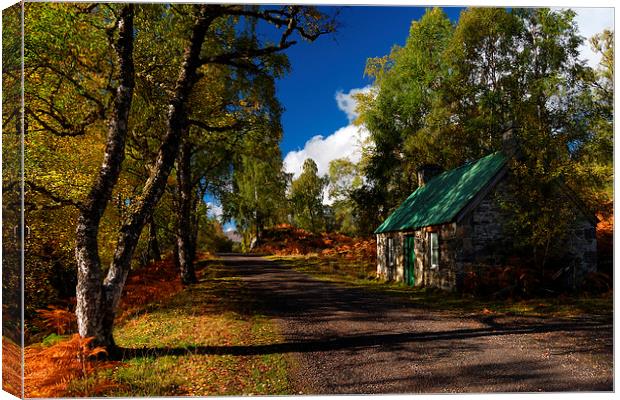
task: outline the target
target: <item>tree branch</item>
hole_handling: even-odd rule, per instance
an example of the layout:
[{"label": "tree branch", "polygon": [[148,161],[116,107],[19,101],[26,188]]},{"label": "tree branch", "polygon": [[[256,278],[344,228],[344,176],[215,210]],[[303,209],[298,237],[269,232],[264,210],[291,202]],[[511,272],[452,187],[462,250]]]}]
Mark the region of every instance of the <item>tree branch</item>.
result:
[{"label": "tree branch", "polygon": [[[255,57],[259,57],[272,54],[286,49],[297,43],[296,41],[286,41],[281,40],[280,44],[277,47],[272,45],[257,49],[250,49],[243,51],[236,51],[203,58],[200,61],[200,65],[211,64],[219,64],[228,65],[236,67],[243,67],[258,70],[258,67],[248,60]],[[236,61],[234,60],[243,60],[243,62]]]},{"label": "tree branch", "polygon": [[105,113],[105,106],[103,102],[92,95],[89,92],[85,87],[67,73],[61,70],[50,63],[44,62],[38,66],[42,67],[47,68],[53,72],[57,75],[65,79],[73,85],[77,90],[77,94],[91,101],[96,104],[101,113]]},{"label": "tree branch", "polygon": [[187,120],[188,125],[192,125],[200,128],[207,131],[218,132],[224,132],[230,130],[236,129],[242,126],[242,122],[238,121],[232,124],[223,126],[211,126],[201,121],[190,119]]},{"label": "tree branch", "polygon": [[[97,121],[99,114],[97,110],[93,111],[83,119],[82,123],[75,126],[59,115],[41,109],[33,110],[26,108],[26,112],[30,115],[47,131],[57,136],[66,137],[76,137],[86,134],[86,127],[87,127]],[[46,115],[58,122],[62,129],[61,131],[53,127],[39,116],[38,113]]]},{"label": "tree branch", "polygon": [[300,14],[304,12],[304,7],[293,5],[295,6],[286,6],[278,10],[273,10],[255,11],[237,6],[229,6],[224,8],[223,14],[234,16],[243,16],[256,18],[270,23],[279,28],[287,25],[287,32],[292,21],[294,21],[294,25],[290,30],[287,37],[295,31],[302,37],[313,42],[320,36],[334,31],[333,22],[325,24],[325,28],[317,28],[313,33],[303,26],[299,26],[297,19]]},{"label": "tree branch", "polygon": [[71,206],[75,207],[79,209],[82,207],[82,203],[78,201],[73,200],[64,198],[56,194],[44,187],[35,183],[35,182],[28,180],[27,179],[24,183],[32,190],[45,196],[49,198],[55,202],[63,206]]},{"label": "tree branch", "polygon": [[[299,18],[304,12],[306,8],[299,6],[286,6],[278,10],[271,10],[257,11],[241,6],[221,6],[220,10],[221,15],[236,16],[243,16],[265,21],[279,28],[285,26],[286,28],[281,35],[278,45],[271,45],[256,49],[237,50],[201,59],[201,65],[208,64],[221,64],[239,67],[250,68],[255,70],[260,69],[250,61],[250,59],[276,53],[286,49],[297,43],[297,40],[289,40],[290,36],[296,32],[302,37],[308,40],[313,41],[322,35],[334,31],[333,24],[329,23],[325,24],[324,27],[309,28],[299,23]],[[238,60],[244,60],[240,64]]]}]

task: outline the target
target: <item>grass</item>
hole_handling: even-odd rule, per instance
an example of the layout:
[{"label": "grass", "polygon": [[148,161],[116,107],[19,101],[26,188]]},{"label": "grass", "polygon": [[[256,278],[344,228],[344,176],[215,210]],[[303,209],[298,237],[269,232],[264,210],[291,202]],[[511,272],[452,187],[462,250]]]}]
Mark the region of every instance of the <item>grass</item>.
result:
[{"label": "grass", "polygon": [[325,257],[314,254],[298,256],[269,256],[268,258],[318,279],[346,285],[351,285],[382,293],[404,299],[421,308],[473,314],[494,314],[518,316],[545,317],[577,317],[585,314],[611,316],[613,311],[613,297],[612,293],[596,296],[584,296],[572,297],[563,295],[552,297],[535,298],[519,300],[500,300],[476,298],[447,292],[431,288],[410,287],[403,283],[387,282],[376,278],[376,264],[363,260],[347,260],[335,257]]},{"label": "grass", "polygon": [[250,299],[243,299],[243,283],[235,276],[230,276],[214,261],[200,270],[198,284],[187,288],[165,302],[148,306],[146,310],[127,320],[115,329],[115,340],[120,347],[140,350],[139,356],[125,360],[114,368],[100,371],[89,381],[77,381],[72,384],[69,392],[82,393],[83,386],[97,387],[97,382],[105,382],[102,390],[95,390],[96,396],[172,396],[189,395],[196,396],[219,395],[281,395],[290,393],[287,375],[287,361],[283,354],[251,355],[209,354],[195,350],[206,346],[223,347],[277,343],[281,339],[276,325],[264,316],[253,312]]}]

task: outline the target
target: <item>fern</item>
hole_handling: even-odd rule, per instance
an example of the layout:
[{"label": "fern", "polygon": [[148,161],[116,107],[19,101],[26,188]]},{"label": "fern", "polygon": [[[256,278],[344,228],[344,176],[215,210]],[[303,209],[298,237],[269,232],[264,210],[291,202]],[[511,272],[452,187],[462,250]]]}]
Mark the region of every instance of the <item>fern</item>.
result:
[{"label": "fern", "polygon": [[77,323],[75,314],[65,309],[60,308],[51,304],[47,309],[41,309],[36,311],[45,326],[59,335],[75,332],[77,327]]},{"label": "fern", "polygon": [[92,347],[93,337],[83,338],[78,334],[74,334],[71,338],[59,342],[49,347],[33,346],[26,349],[25,397],[58,397],[65,396],[70,382],[77,379],[85,381],[82,396],[90,396],[99,390],[98,385],[110,386],[108,382],[100,382],[90,385],[88,378],[94,376],[98,370],[111,367],[119,363],[98,360],[99,355],[107,354],[105,347]]},{"label": "fern", "polygon": [[21,373],[21,347],[17,344],[7,337],[3,336],[2,339],[2,389],[18,397],[21,395],[22,388]]}]

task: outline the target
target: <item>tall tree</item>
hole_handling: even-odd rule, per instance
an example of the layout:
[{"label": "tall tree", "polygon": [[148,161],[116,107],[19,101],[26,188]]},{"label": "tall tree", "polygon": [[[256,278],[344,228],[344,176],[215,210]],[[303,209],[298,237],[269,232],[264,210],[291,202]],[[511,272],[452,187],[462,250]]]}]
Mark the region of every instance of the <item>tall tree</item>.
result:
[{"label": "tall tree", "polygon": [[[225,66],[219,66],[216,71],[213,67],[207,81],[206,76],[195,90],[190,120],[190,133],[183,142],[177,163],[177,197],[178,207],[177,242],[179,265],[183,281],[189,283],[195,281],[192,263],[195,254],[198,224],[196,213],[207,191],[219,198],[228,198],[230,171],[237,177],[242,166],[238,158],[249,155],[258,163],[271,162],[270,168],[275,168],[268,177],[257,177],[253,194],[257,194],[254,230],[260,231],[275,213],[271,199],[277,195],[279,178],[276,173],[282,169],[275,164],[282,162],[277,144],[281,136],[280,118],[281,107],[275,96],[275,79],[288,71],[288,60],[284,54],[273,54],[263,57],[262,65],[248,70]],[[226,27],[231,35],[240,35],[239,28],[230,23]],[[251,26],[245,34],[249,42],[257,42]],[[206,97],[210,99],[207,104],[201,100]],[[260,165],[256,164],[251,166],[255,171]]]},{"label": "tall tree", "polygon": [[242,151],[237,157],[234,168],[232,184],[232,191],[226,198],[224,203],[226,214],[234,220],[239,231],[242,235],[244,247],[248,247],[252,238],[259,238],[265,228],[284,221],[286,216],[286,177],[283,171],[282,159],[278,145],[280,135],[265,133],[255,133],[244,143]]},{"label": "tall tree", "polygon": [[[99,265],[88,261],[81,266],[80,251],[92,252],[92,241],[81,247],[79,237],[82,230],[78,222],[78,243],[75,250],[78,255],[78,269],[83,268],[93,274],[86,273],[83,279],[78,279],[78,322],[81,336],[95,336],[99,342],[114,348],[112,332],[115,313],[129,269],[130,261],[138,241],[142,227],[163,193],[165,185],[179,151],[179,147],[188,125],[188,102],[195,84],[199,78],[198,69],[207,64],[221,64],[243,69],[257,69],[257,62],[262,62],[261,58],[283,50],[296,43],[289,38],[295,32],[308,39],[313,40],[330,28],[315,23],[323,18],[322,14],[312,13],[311,9],[300,7],[286,7],[278,11],[275,17],[269,10],[264,11],[235,6],[220,6],[202,5],[196,7],[196,15],[172,95],[169,101],[166,129],[150,175],[144,186],[141,196],[134,206],[120,230],[114,256],[102,288],[99,293],[93,284],[98,275]],[[264,20],[279,26],[286,26],[277,45],[262,46],[242,40],[231,50],[202,55],[202,48],[209,29],[218,17],[245,17],[255,20]],[[105,300],[103,309],[85,313],[81,309],[89,310],[102,296]],[[87,290],[80,290],[80,282],[87,282]]]},{"label": "tall tree", "polygon": [[[114,104],[109,117],[109,125],[103,161],[100,170],[90,191],[80,209],[76,231],[76,259],[78,266],[77,305],[76,312],[78,319],[79,332],[84,337],[95,336],[100,344],[113,345],[112,330],[116,307],[120,299],[120,289],[124,283],[122,267],[117,261],[110,269],[106,282],[102,284],[102,274],[97,235],[100,221],[120,174],[124,154],[129,117],[135,81],[134,76],[133,51],[134,9],[132,4],[122,8],[115,24],[118,36],[113,45],[116,53],[118,68],[118,85],[115,90]],[[122,282],[110,284],[114,280],[121,278]],[[115,253],[114,260],[119,259]]]},{"label": "tall tree", "polygon": [[315,232],[321,231],[325,226],[323,204],[324,190],[327,185],[327,178],[318,176],[318,168],[314,160],[309,158],[305,160],[302,171],[299,177],[292,181],[290,192],[290,198],[292,209],[293,219],[298,227]]},{"label": "tall tree", "polygon": [[[389,55],[378,58],[369,59],[366,68],[366,74],[374,79],[374,89],[368,93],[360,96],[360,117],[357,123],[364,123],[369,130],[373,144],[365,171],[369,184],[374,185],[373,195],[378,197],[366,204],[375,203],[379,208],[375,211],[383,218],[405,198],[416,184],[415,168],[435,157],[431,149],[437,140],[432,133],[424,129],[434,97],[434,91],[440,84],[447,71],[442,59],[443,53],[452,35],[453,27],[450,21],[441,9],[435,8],[427,11],[419,21],[412,22],[405,47],[395,46]],[[403,150],[407,141],[411,150],[407,153]],[[413,149],[413,143],[418,144],[417,149]]]},{"label": "tall tree", "polygon": [[331,207],[333,211],[335,222],[335,229],[343,233],[350,235],[354,235],[363,230],[359,223],[358,213],[355,206],[356,205],[352,197],[353,192],[361,188],[363,182],[361,172],[358,165],[345,158],[332,160],[329,164],[328,185],[328,191],[329,197],[332,202]]},{"label": "tall tree", "polygon": [[586,68],[579,58],[579,45],[583,42],[577,31],[573,11],[552,11],[548,9],[519,9],[512,12],[520,21],[514,57],[516,69],[511,76],[513,80],[509,114],[509,118],[513,121],[522,156],[511,161],[511,172],[513,176],[513,198],[506,200],[513,213],[513,223],[509,226],[515,246],[534,258],[542,272],[548,259],[560,246],[569,226],[578,215],[570,201],[563,201],[562,187],[566,184],[579,195],[583,194],[579,185],[573,184],[581,178],[576,179],[576,154],[586,141],[588,136],[587,117],[580,109],[580,98],[585,88],[583,78]]},{"label": "tall tree", "polygon": [[[378,196],[379,215],[399,204],[400,199],[384,196],[385,191],[405,195],[415,189],[415,183],[402,180],[402,192],[395,190],[394,177],[412,177],[412,169],[423,163],[435,163],[452,168],[502,148],[502,134],[512,126],[524,157],[512,161],[512,172],[519,187],[509,205],[521,218],[513,226],[514,241],[538,254],[547,253],[551,239],[561,237],[575,213],[558,203],[558,185],[569,184],[579,193],[597,186],[592,180],[586,185],[575,184],[593,176],[577,166],[591,140],[591,109],[583,98],[591,98],[588,88],[588,69],[578,57],[582,39],[578,34],[571,10],[471,8],[462,11],[457,25],[453,28],[439,10],[429,10],[419,22],[413,24],[407,43],[417,43],[420,37],[427,38],[424,42],[392,52],[389,58],[370,61],[368,67],[375,78],[374,94],[362,100],[361,119],[369,128],[375,146],[374,155],[366,171],[369,186],[362,192]],[[358,196],[359,204],[373,204]],[[398,86],[389,86],[387,82],[398,82]],[[393,160],[389,166],[383,160]],[[422,36],[430,31],[435,35]]]},{"label": "tall tree", "polygon": [[[588,179],[600,182],[605,188],[604,198],[599,198],[597,202],[608,202],[613,196],[613,157],[614,81],[614,35],[613,31],[606,30],[590,38],[590,44],[593,50],[601,56],[600,62],[596,69],[587,72],[585,78],[588,88],[582,96],[582,110],[588,110],[588,118],[590,135],[578,155],[580,160],[580,168],[584,170],[584,174]],[[587,187],[588,181],[580,181],[579,184]],[[594,193],[590,193],[591,198],[602,197]]]}]

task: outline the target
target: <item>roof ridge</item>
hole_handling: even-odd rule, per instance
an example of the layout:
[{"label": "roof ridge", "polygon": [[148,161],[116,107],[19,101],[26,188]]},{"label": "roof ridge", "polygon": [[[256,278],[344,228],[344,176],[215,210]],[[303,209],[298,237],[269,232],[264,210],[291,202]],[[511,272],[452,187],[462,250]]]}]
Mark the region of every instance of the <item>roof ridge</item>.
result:
[{"label": "roof ridge", "polygon": [[[427,183],[427,184],[434,180],[436,178],[442,175],[453,172],[470,165],[476,163],[485,158],[496,154],[501,152],[503,151],[499,150],[494,152],[473,160],[467,161],[459,166],[443,172],[432,177]],[[423,186],[419,186],[412,194],[416,192],[419,189],[425,186],[424,184]]]},{"label": "roof ridge", "polygon": [[424,185],[415,189],[375,231],[375,233],[416,229],[420,227],[445,223],[452,219],[489,181],[506,164],[507,156],[500,150],[466,163],[456,168],[444,172],[432,178]]}]

